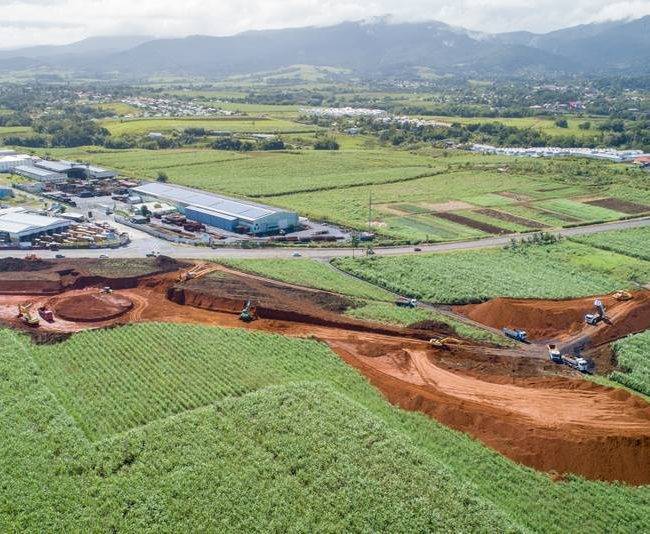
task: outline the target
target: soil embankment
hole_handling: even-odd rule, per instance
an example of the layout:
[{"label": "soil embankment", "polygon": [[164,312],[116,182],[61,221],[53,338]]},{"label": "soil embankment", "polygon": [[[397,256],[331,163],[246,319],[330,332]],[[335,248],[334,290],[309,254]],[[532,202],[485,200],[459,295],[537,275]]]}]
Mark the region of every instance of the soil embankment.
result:
[{"label": "soil embankment", "polygon": [[[589,338],[591,347],[615,340],[631,333],[639,332],[650,328],[650,290],[632,292],[632,300],[619,301],[612,295],[562,300],[549,300],[496,298],[480,304],[455,306],[453,310],[479,323],[499,329],[504,327],[522,329],[528,333],[529,339],[540,341],[568,341],[574,338],[584,336]],[[595,327],[584,323],[584,314],[594,313],[594,300],[597,298],[601,299],[606,307],[609,320]]]},{"label": "soil embankment", "polygon": [[67,321],[80,322],[100,322],[115,319],[123,315],[133,308],[134,304],[129,298],[123,295],[108,293],[88,293],[55,300],[51,307],[54,311],[55,315]]}]

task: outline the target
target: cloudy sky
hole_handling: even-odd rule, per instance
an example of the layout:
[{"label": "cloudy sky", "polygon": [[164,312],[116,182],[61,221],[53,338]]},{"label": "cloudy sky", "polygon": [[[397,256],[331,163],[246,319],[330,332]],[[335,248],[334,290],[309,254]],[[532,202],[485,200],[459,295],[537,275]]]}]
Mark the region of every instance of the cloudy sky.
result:
[{"label": "cloudy sky", "polygon": [[624,18],[635,18],[650,14],[650,0],[162,0],[0,0],[0,49],[37,44],[58,44],[71,42],[94,35],[135,34],[161,36],[183,36],[193,34],[226,35],[244,30],[330,24],[346,20],[357,20],[388,14],[401,21],[436,20],[477,30],[490,31],[528,30],[541,32],[582,23]]}]

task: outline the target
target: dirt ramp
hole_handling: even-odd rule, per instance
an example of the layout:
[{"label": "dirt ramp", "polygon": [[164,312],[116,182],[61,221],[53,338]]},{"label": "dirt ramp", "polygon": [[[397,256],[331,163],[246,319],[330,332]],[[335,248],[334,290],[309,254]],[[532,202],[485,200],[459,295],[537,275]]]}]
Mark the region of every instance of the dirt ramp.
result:
[{"label": "dirt ramp", "polygon": [[[633,293],[633,299],[626,301],[619,301],[611,295],[563,300],[548,300],[497,298],[478,304],[454,307],[454,311],[462,314],[475,321],[494,328],[501,328],[505,327],[523,329],[528,333],[529,340],[566,340],[572,337],[587,334],[592,340],[592,344],[599,344],[614,340],[629,334],[641,331],[650,327],[650,291],[638,291]],[[610,324],[603,323],[596,327],[585,325],[583,316],[587,313],[593,313],[595,298],[601,298],[607,309],[607,315],[612,319]]]},{"label": "dirt ramp", "polygon": [[133,302],[125,296],[113,293],[86,293],[88,294],[74,296],[58,300],[53,306],[55,315],[67,321],[80,322],[99,322],[106,321],[117,318],[123,315],[133,308]]}]

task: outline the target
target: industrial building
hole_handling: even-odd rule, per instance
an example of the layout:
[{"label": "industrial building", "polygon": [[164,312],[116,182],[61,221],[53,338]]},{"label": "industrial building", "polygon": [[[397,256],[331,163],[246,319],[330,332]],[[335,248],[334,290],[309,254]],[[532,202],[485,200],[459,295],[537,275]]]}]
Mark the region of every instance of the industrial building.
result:
[{"label": "industrial building", "polygon": [[41,236],[51,234],[65,230],[71,226],[74,222],[66,219],[43,216],[30,213],[23,208],[18,207],[10,208],[0,209],[0,240],[9,241],[16,243],[31,241]]},{"label": "industrial building", "polygon": [[3,155],[0,152],[0,172],[7,173],[11,173],[18,166],[28,166],[33,164],[33,161],[37,158],[27,155],[21,155],[11,154]]},{"label": "industrial building", "polygon": [[109,179],[117,177],[118,173],[101,167],[63,160],[36,160],[33,166],[52,172],[64,174],[68,177],[72,178],[89,179]]},{"label": "industrial building", "polygon": [[257,235],[272,234],[282,231],[290,231],[298,226],[298,214],[290,211],[231,198],[179,186],[153,182],[131,189],[134,193],[149,201],[161,201],[173,204],[182,213],[189,219],[214,227],[234,232],[249,233]]},{"label": "industrial building", "polygon": [[13,168],[13,173],[35,181],[54,183],[61,183],[67,181],[67,176],[61,173],[48,170],[31,165],[20,165]]}]

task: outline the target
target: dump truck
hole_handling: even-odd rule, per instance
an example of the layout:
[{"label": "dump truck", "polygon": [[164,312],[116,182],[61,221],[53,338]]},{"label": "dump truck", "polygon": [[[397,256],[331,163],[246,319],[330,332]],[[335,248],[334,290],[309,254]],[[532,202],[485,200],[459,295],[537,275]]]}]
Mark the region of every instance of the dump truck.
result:
[{"label": "dump truck", "polygon": [[250,298],[246,303],[239,316],[240,320],[247,323],[251,322],[257,319],[256,308],[252,304]]},{"label": "dump truck", "polygon": [[412,298],[411,299],[404,297],[399,297],[395,302],[396,305],[401,307],[405,307],[414,308],[417,306],[417,300]]},{"label": "dump truck", "polygon": [[604,305],[600,299],[596,299],[594,302],[594,306],[596,313],[589,313],[584,316],[584,319],[586,323],[593,326],[597,325],[601,322],[607,320],[606,311]]},{"label": "dump truck", "polygon": [[568,355],[564,355],[560,358],[562,358],[562,363],[571,367],[581,372],[585,373],[589,372],[589,364],[587,360],[581,357]]},{"label": "dump truck", "polygon": [[549,357],[549,358],[552,362],[561,364],[563,362],[561,354],[556,344],[548,344],[547,346]]},{"label": "dump truck", "polygon": [[41,318],[50,323],[54,323],[54,316],[52,310],[49,309],[44,306],[42,306],[38,308],[38,312]]},{"label": "dump truck", "polygon": [[527,339],[527,334],[525,331],[521,330],[506,328],[502,328],[503,334],[510,338],[524,343]]}]

